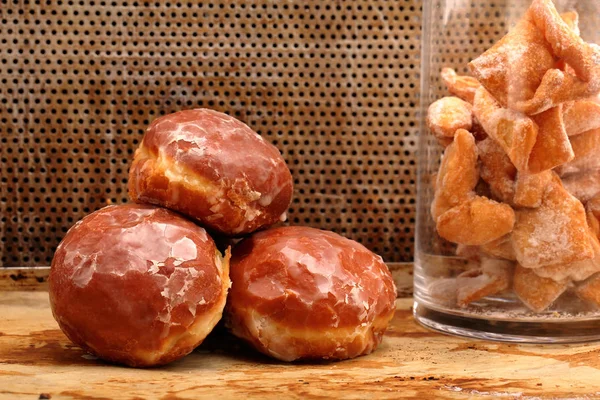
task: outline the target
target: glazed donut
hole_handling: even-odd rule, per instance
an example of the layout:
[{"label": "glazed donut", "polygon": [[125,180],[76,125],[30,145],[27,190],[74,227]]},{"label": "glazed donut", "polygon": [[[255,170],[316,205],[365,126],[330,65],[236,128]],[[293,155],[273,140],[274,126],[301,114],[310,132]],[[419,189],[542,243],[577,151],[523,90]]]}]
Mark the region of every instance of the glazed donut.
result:
[{"label": "glazed donut", "polygon": [[237,336],[248,342],[259,351],[282,361],[330,359],[346,359],[370,353],[378,346],[395,310],[396,289],[391,274],[381,258],[358,243],[331,232],[305,227],[282,227],[259,232],[244,240],[234,248],[231,264],[232,287],[226,308],[225,325]]},{"label": "glazed donut", "polygon": [[152,122],[135,154],[129,177],[129,194],[133,201],[159,205],[182,213],[199,221],[203,226],[227,235],[243,235],[285,219],[285,213],[291,201],[293,189],[293,182],[291,174],[278,150],[242,122],[228,115],[208,109],[196,109],[183,111],[161,117]]},{"label": "glazed donut", "polygon": [[204,229],[173,212],[152,206],[132,204],[106,207],[87,216],[72,227],[58,247],[52,262],[49,280],[49,290],[52,312],[60,327],[70,340],[89,352],[107,361],[141,367],[165,364],[184,356],[200,344],[221,318],[230,284],[228,275],[229,255],[223,258]]}]

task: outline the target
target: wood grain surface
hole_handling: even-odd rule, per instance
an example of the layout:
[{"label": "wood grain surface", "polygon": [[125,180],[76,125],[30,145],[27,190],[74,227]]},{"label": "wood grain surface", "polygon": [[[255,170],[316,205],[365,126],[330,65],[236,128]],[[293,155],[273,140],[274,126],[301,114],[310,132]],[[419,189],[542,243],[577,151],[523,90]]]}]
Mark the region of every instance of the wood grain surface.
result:
[{"label": "wood grain surface", "polygon": [[50,267],[26,267],[24,268],[6,268],[0,269],[0,291],[20,291],[41,290],[48,291],[48,276],[50,271]]},{"label": "wood grain surface", "polygon": [[447,336],[427,330],[417,325],[410,314],[411,299],[398,300],[397,313],[381,347],[372,355],[342,362],[315,364],[285,364],[274,361],[253,352],[221,330],[217,330],[202,346],[189,356],[166,367],[144,370],[107,365],[86,354],[68,341],[52,318],[45,291],[23,292],[0,292],[0,399],[37,399],[43,394],[55,399],[89,398],[96,399],[200,399],[204,398],[293,399],[324,399],[328,398],[369,399],[413,398],[418,399],[493,398],[600,398],[600,344],[542,346],[490,343]]}]

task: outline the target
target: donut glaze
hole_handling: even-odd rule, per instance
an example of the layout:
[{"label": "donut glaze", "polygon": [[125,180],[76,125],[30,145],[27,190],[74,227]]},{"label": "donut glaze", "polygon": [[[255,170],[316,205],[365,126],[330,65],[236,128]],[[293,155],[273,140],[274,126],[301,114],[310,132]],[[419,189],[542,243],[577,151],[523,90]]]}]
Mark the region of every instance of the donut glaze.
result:
[{"label": "donut glaze", "polygon": [[246,239],[234,248],[231,264],[232,287],[226,310],[226,323],[235,335],[246,340],[261,352],[285,361],[304,359],[345,359],[372,352],[381,341],[384,332],[395,311],[396,288],[388,268],[380,258],[360,244],[331,232],[305,227],[283,227],[257,233]]},{"label": "donut glaze", "polygon": [[249,233],[285,219],[285,213],[291,201],[293,189],[293,180],[284,160],[276,147],[269,143],[242,122],[228,115],[208,109],[197,109],[178,112],[156,119],[149,127],[139,148],[135,154],[129,177],[129,193],[133,201],[160,205],[182,213],[199,221],[204,226],[227,235],[240,235]]},{"label": "donut glaze", "polygon": [[58,247],[52,262],[49,282],[50,288],[50,301],[54,317],[65,334],[76,344],[103,359],[132,366],[148,366],[165,364],[186,355],[198,346],[221,318],[230,282],[228,275],[228,256],[223,259],[205,230],[179,215],[168,210],[146,205],[132,204],[106,207],[91,214],[73,226]]}]

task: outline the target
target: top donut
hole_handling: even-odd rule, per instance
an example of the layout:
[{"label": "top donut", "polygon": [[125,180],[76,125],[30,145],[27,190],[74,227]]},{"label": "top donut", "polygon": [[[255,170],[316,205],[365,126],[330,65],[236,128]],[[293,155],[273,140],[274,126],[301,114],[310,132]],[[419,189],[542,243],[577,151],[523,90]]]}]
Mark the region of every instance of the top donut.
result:
[{"label": "top donut", "polygon": [[159,205],[179,212],[197,220],[206,227],[223,234],[233,236],[246,234],[268,226],[285,219],[285,213],[291,201],[293,190],[292,176],[277,148],[268,142],[241,121],[222,113],[207,109],[195,109],[182,111],[161,117],[152,122],[135,154],[129,177],[129,194],[133,201]]}]

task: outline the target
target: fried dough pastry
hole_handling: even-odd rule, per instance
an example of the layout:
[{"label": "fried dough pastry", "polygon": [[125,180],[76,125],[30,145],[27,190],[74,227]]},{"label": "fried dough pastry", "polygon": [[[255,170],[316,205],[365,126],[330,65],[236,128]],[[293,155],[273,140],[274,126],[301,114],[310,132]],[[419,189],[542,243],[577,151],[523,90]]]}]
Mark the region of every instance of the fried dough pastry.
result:
[{"label": "fried dough pastry", "polygon": [[[588,217],[590,215],[589,214],[593,215],[597,221],[596,222],[600,221],[600,195],[597,195],[591,199],[587,202],[586,209],[588,213]],[[588,218],[588,223],[593,224],[590,223],[590,219]],[[596,232],[597,236],[600,232]]]},{"label": "fried dough pastry", "polygon": [[515,178],[517,174],[517,170],[505,152],[499,144],[491,138],[487,138],[477,144],[479,152],[481,178],[489,185],[491,192],[495,199],[508,203],[512,203],[515,192]]},{"label": "fried dough pastry", "polygon": [[516,257],[512,245],[512,239],[510,233],[504,236],[482,245],[478,246],[470,246],[461,244],[457,245],[455,253],[458,256],[470,260],[479,262],[483,258],[493,258],[511,261],[516,261]]},{"label": "fried dough pastry", "polygon": [[[432,210],[438,234],[444,239],[457,244],[456,255],[466,260],[470,267],[453,281],[449,278],[436,287],[445,301],[464,308],[473,302],[511,287],[524,304],[534,312],[543,312],[570,287],[575,286],[578,297],[600,307],[600,46],[586,42],[580,37],[579,16],[575,11],[559,14],[551,0],[532,0],[532,4],[518,23],[498,42],[468,65],[473,76],[459,76],[453,68],[443,68],[441,78],[454,98],[441,99],[430,111],[428,122],[441,144],[448,147],[442,160]],[[468,109],[461,101],[472,104],[470,121]],[[460,117],[452,117],[452,111],[460,110]],[[478,171],[482,180],[476,180]]]},{"label": "fried dough pastry", "polygon": [[[570,11],[560,14],[560,15],[563,20],[574,33],[579,36],[580,35],[579,22],[579,14],[575,11]],[[572,75],[576,75],[575,71],[563,60],[559,60],[557,63],[557,68],[564,72],[566,72]]]},{"label": "fried dough pastry", "polygon": [[479,262],[483,253],[480,250],[480,246],[473,246],[458,244],[454,253],[458,256],[468,260],[473,261]]},{"label": "fried dough pastry", "polygon": [[577,282],[582,281],[586,279],[600,270],[600,243],[597,236],[593,233],[592,229],[589,229],[590,235],[590,241],[594,249],[594,257],[589,259],[566,264],[553,265],[532,269],[540,277],[553,279],[555,281],[562,281],[566,279]]},{"label": "fried dough pastry", "polygon": [[474,190],[475,194],[481,196],[490,198],[494,199],[494,197],[492,194],[489,184],[482,179],[480,179]]},{"label": "fried dough pastry", "polygon": [[503,106],[530,115],[534,115],[569,101],[581,99],[592,96],[600,91],[600,59],[597,47],[586,43],[578,36],[577,14],[567,13],[561,17],[550,0],[535,0],[529,10],[511,31],[495,45],[469,64],[472,73],[481,83]]},{"label": "fried dough pastry", "polygon": [[471,130],[473,117],[471,104],[464,101],[457,97],[444,97],[434,102],[429,106],[426,121],[429,128],[443,146],[449,145],[457,130],[460,129]]},{"label": "fried dough pastry", "polygon": [[427,291],[431,297],[435,299],[439,302],[448,306],[452,307],[456,306],[457,302],[457,280],[454,278],[440,278],[432,281],[427,287]]},{"label": "fried dough pastry", "polygon": [[537,174],[518,173],[515,183],[515,193],[513,203],[515,206],[522,207],[536,208],[540,206],[542,202],[542,199],[548,185],[552,178],[552,171],[545,171]]},{"label": "fried dough pastry", "polygon": [[576,287],[575,292],[579,298],[583,300],[592,304],[597,307],[600,307],[600,273],[597,273]]},{"label": "fried dough pastry", "polygon": [[559,264],[566,264],[592,258],[594,254],[589,238],[586,219],[586,215],[583,205],[565,190],[558,176],[554,174],[544,194],[540,207],[533,209],[522,208],[516,211],[516,221],[512,236],[514,248],[518,262],[525,268],[535,268],[548,265]]},{"label": "fried dough pastry", "polygon": [[574,158],[569,162],[559,166],[556,171],[562,176],[577,173],[588,172],[600,169],[600,129],[595,129],[570,138],[571,145],[574,152]]},{"label": "fried dough pastry", "polygon": [[507,155],[518,171],[526,171],[528,167],[529,158],[536,141],[538,134],[538,127],[532,119],[523,114],[509,109],[503,108],[485,88],[482,87],[477,90],[474,103],[473,110],[476,117],[490,137],[497,142]]},{"label": "fried dough pastry", "polygon": [[533,0],[530,10],[535,24],[540,30],[552,48],[553,53],[556,58],[564,60],[575,72],[580,79],[586,82],[592,78],[592,70],[594,66],[592,62],[592,50],[570,26],[561,17],[551,0]]},{"label": "fried dough pastry", "polygon": [[600,220],[599,222],[597,215],[596,217],[597,211],[596,209],[596,213],[593,211],[588,210],[587,213],[589,229],[598,239],[600,236]]},{"label": "fried dough pastry", "polygon": [[504,291],[510,287],[511,277],[513,269],[514,263],[508,261],[485,258],[481,262],[480,268],[469,270],[462,273],[456,278],[456,294],[457,304],[461,307],[466,307],[471,303],[485,297]]},{"label": "fried dough pastry", "polygon": [[539,276],[531,269],[522,267],[518,263],[514,271],[513,282],[513,290],[520,300],[530,309],[536,312],[541,312],[548,308],[567,288],[569,283],[566,279],[562,281],[558,282],[548,278],[543,278]]},{"label": "fried dough pastry", "polygon": [[583,203],[586,203],[600,193],[600,170],[593,170],[595,171],[588,172],[588,171],[570,175],[561,178],[564,186],[569,192]]},{"label": "fried dough pastry", "polygon": [[451,68],[443,68],[441,72],[441,77],[449,92],[461,99],[473,105],[476,90],[481,86],[481,85],[475,77],[457,75],[456,71]]},{"label": "fried dough pastry", "polygon": [[490,257],[493,257],[511,261],[516,261],[516,257],[515,252],[513,248],[511,233],[504,236],[480,246],[481,252]]},{"label": "fried dough pastry", "polygon": [[480,245],[488,243],[505,235],[512,231],[515,221],[515,214],[511,207],[505,204],[497,202],[481,196],[475,196],[470,199],[447,211],[438,217],[436,226],[439,235],[450,242],[468,245]]},{"label": "fried dough pastry", "polygon": [[587,218],[588,224],[590,230],[596,237],[600,239],[600,195],[598,195],[588,201],[586,205]]},{"label": "fried dough pastry", "polygon": [[579,36],[580,35],[579,22],[579,15],[576,11],[572,11],[565,12],[559,15],[562,19],[567,25],[575,34]]},{"label": "fried dough pastry", "polygon": [[597,46],[590,45],[593,50],[592,58],[594,67],[590,81],[583,81],[568,71],[562,71],[559,69],[550,69],[544,76],[534,96],[530,99],[517,102],[510,107],[529,115],[534,115],[566,102],[584,99],[597,95],[600,91],[600,48]]},{"label": "fried dough pastry", "polygon": [[474,196],[473,190],[477,184],[479,177],[477,161],[478,157],[478,153],[473,136],[466,130],[459,129],[456,133],[453,143],[447,147],[444,153],[436,181],[435,188],[435,196],[431,208],[431,212],[435,221],[439,216],[451,208],[458,205]]},{"label": "fried dough pastry", "polygon": [[600,128],[600,105],[597,100],[587,99],[575,101],[564,104],[563,111],[563,119],[566,132],[568,136],[574,136],[592,130]]},{"label": "fried dough pastry", "polygon": [[521,20],[503,38],[487,51],[469,63],[469,67],[472,73],[479,81],[503,107],[514,108],[513,105],[533,98],[547,71],[555,67],[556,61],[551,48],[544,35],[535,24],[530,11],[529,10]]},{"label": "fried dough pastry", "polygon": [[600,258],[596,257],[589,260],[579,261],[574,263],[549,266],[537,268],[531,270],[539,277],[551,279],[557,282],[561,282],[567,280],[578,282],[586,279],[592,275],[600,271]]},{"label": "fried dough pastry", "polygon": [[562,106],[558,106],[531,117],[538,127],[538,133],[535,144],[531,152],[527,170],[531,173],[539,173],[553,168],[570,161],[574,158],[574,152],[565,129],[562,117]]}]

